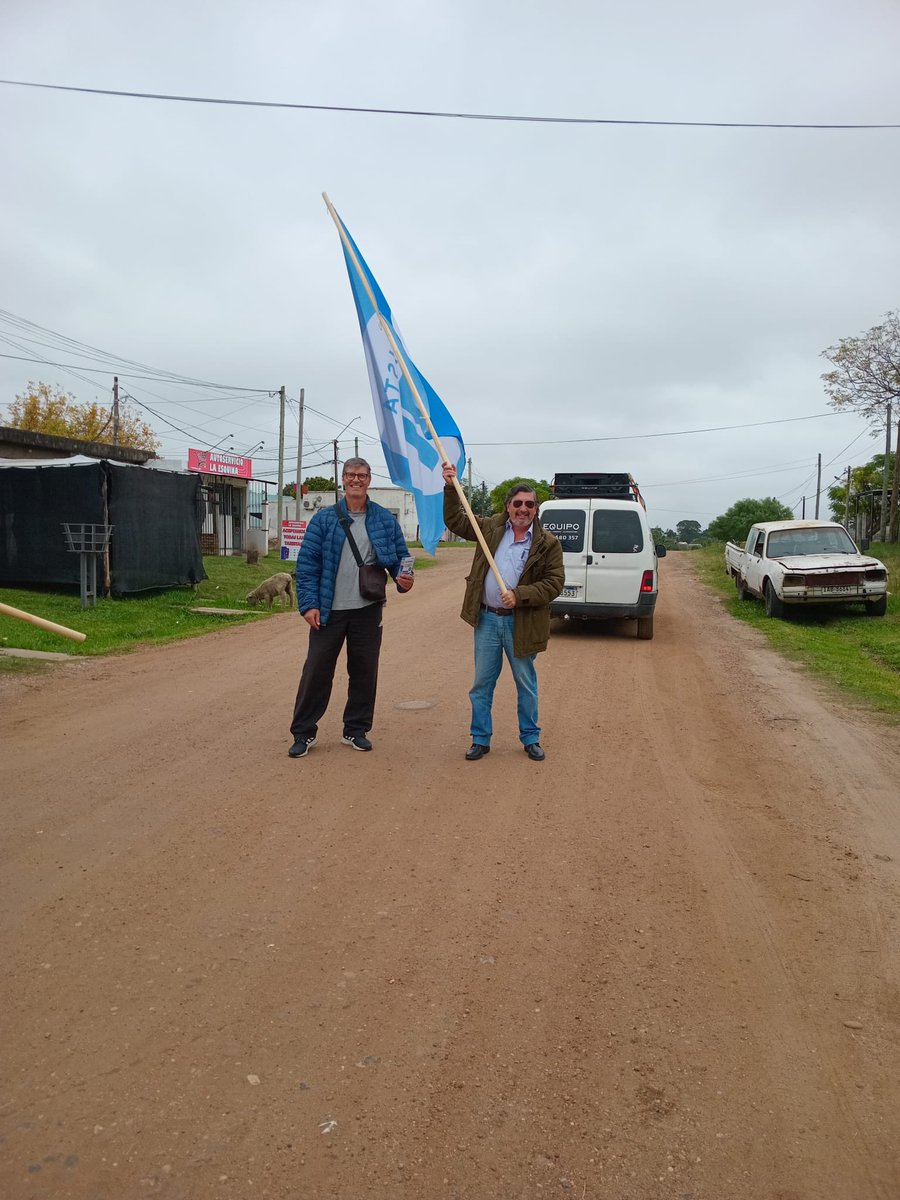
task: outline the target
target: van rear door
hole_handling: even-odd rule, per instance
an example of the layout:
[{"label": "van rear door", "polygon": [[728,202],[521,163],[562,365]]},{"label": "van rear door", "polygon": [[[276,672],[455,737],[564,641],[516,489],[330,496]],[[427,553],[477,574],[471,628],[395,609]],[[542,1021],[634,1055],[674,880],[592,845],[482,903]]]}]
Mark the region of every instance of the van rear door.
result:
[{"label": "van rear door", "polygon": [[635,605],[639,601],[644,562],[648,561],[645,543],[644,527],[638,505],[594,499],[591,503],[590,524],[590,543],[588,548],[586,572],[586,599],[588,603]]},{"label": "van rear door", "polygon": [[558,501],[552,502],[541,511],[541,524],[560,541],[565,571],[565,585],[560,599],[585,601],[588,553],[586,544],[590,501],[573,500],[562,502]]}]

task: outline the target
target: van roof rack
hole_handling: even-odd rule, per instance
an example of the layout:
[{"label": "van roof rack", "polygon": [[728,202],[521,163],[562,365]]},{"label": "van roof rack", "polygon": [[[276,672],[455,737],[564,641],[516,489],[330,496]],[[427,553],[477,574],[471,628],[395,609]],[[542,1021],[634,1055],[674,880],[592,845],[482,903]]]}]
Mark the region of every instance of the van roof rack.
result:
[{"label": "van roof rack", "polygon": [[594,498],[615,499],[640,503],[643,508],[647,509],[637,485],[630,473],[598,472],[576,473],[556,473],[550,485],[551,494],[557,499]]}]

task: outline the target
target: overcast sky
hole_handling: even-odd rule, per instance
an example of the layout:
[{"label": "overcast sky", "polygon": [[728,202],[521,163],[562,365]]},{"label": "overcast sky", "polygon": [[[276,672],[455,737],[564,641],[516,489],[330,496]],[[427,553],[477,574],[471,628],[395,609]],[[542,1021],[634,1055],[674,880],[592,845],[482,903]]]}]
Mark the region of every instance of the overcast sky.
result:
[{"label": "overcast sky", "polygon": [[[823,482],[881,449],[854,415],[831,415],[822,386],[823,348],[872,326],[900,301],[900,130],[774,130],[518,123],[202,105],[0,86],[0,308],[74,340],[164,371],[245,390],[226,392],[119,374],[170,457],[217,443],[253,453],[255,474],[276,476],[277,388],[307,401],[304,464],[320,464],[343,425],[342,455],[352,454],[354,432],[377,473],[384,473],[355,310],[337,235],[320,195],[327,190],[393,308],[413,357],[460,425],[478,482],[575,470],[630,470],[643,488],[654,525],[691,517],[705,525],[741,497],[776,495],[792,506],[814,491],[816,454],[823,454]],[[0,76],[6,79],[132,91],[340,106],[635,120],[851,124],[900,122],[900,10],[893,0],[763,0],[742,7],[709,0],[624,5],[603,0],[482,0],[190,2],[0,0]],[[0,357],[0,401],[8,402],[34,378],[108,404],[112,379],[108,363],[63,352],[54,341],[0,318],[2,353],[77,365],[78,370]],[[289,405],[286,480],[296,476],[296,406]],[[779,424],[703,433],[682,432],[776,420]]]}]

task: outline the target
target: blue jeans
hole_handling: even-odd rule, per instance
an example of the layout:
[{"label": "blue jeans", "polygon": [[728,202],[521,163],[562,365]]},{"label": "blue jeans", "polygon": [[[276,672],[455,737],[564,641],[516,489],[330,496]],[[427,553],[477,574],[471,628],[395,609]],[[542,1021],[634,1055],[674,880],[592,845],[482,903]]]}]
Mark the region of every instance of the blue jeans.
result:
[{"label": "blue jeans", "polygon": [[472,708],[471,734],[473,743],[490,746],[492,731],[491,709],[495,686],[501,670],[504,653],[510,665],[517,690],[517,709],[520,741],[526,746],[539,742],[537,679],[533,656],[516,657],[513,652],[513,618],[481,611],[474,635],[475,679],[469,694]]}]

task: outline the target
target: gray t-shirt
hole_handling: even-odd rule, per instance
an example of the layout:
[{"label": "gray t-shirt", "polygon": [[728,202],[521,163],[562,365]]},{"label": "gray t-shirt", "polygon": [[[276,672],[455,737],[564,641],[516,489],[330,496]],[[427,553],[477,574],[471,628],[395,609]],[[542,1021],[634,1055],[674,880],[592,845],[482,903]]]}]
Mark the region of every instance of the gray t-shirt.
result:
[{"label": "gray t-shirt", "polygon": [[[365,599],[360,595],[358,566],[348,540],[344,544],[335,582],[334,598],[332,607],[337,610],[356,609],[376,603]],[[365,524],[365,511],[358,513],[349,513],[353,537],[363,563],[370,564],[376,562],[376,556],[368,536]]]}]

